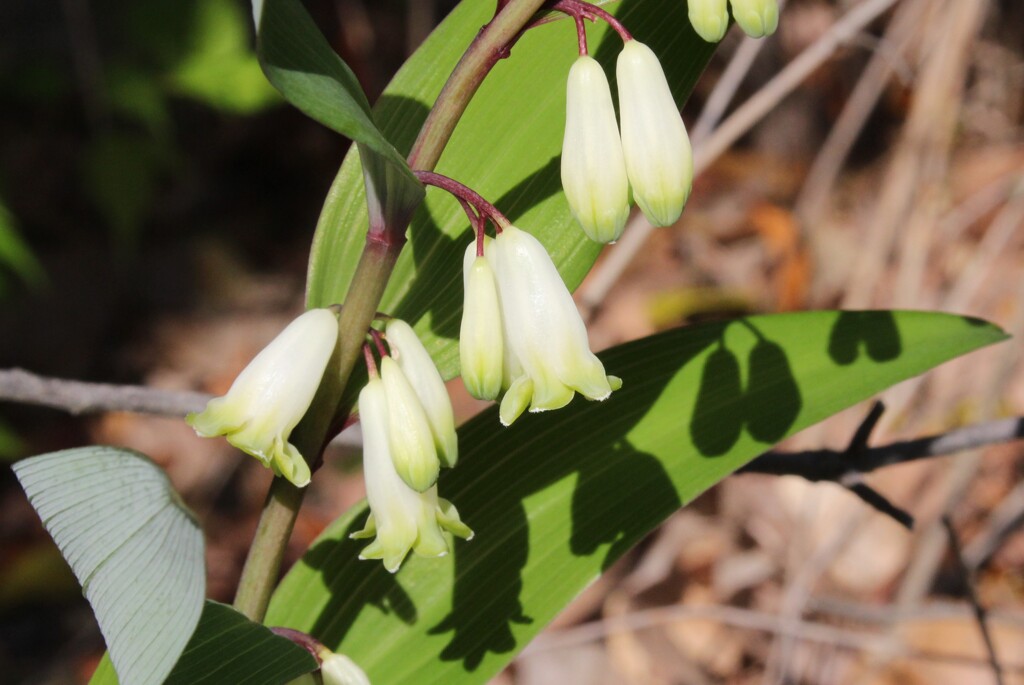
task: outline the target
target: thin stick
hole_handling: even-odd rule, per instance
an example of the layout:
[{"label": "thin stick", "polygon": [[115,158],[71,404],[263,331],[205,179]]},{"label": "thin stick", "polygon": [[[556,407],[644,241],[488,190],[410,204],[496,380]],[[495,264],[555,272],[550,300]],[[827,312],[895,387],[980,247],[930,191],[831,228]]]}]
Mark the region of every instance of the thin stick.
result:
[{"label": "thin stick", "polygon": [[111,411],[123,411],[163,416],[182,417],[189,413],[201,411],[212,396],[208,394],[197,392],[164,390],[143,386],[85,382],[45,377],[16,368],[0,370],[0,400],[48,407],[65,411],[74,415],[96,414]]},{"label": "thin stick", "polygon": [[999,662],[989,627],[987,613],[978,596],[973,576],[965,561],[959,538],[953,526],[951,518],[947,514],[942,517],[942,524],[945,528],[953,555],[963,579],[965,589],[986,648],[990,665],[994,674],[996,685],[1004,685],[1003,670]]}]

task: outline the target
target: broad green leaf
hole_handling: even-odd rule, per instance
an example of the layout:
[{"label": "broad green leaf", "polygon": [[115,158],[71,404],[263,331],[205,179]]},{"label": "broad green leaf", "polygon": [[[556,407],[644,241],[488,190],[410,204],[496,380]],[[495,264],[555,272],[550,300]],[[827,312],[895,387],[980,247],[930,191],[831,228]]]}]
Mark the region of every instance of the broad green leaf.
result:
[{"label": "broad green leaf", "polygon": [[623,388],[602,404],[576,400],[565,410],[521,417],[510,429],[501,428],[494,407],[460,429],[460,465],[440,478],[439,493],[454,502],[477,536],[469,543],[456,542],[453,556],[439,559],[409,559],[397,575],[389,575],[379,563],[356,559],[365,542],[347,539],[366,519],[361,506],[334,522],[286,577],[273,597],[267,621],[307,632],[359,662],[375,684],[482,684],[502,667],[567,604],[618,557],[681,506],[782,439],[888,387],[954,357],[1006,338],[1002,331],[984,322],[950,315],[915,312],[814,312],[746,318],[673,330],[615,348],[601,355],[609,372],[623,378]]},{"label": "broad green leaf", "polygon": [[318,664],[311,654],[288,639],[276,635],[264,626],[253,622],[229,606],[207,600],[199,626],[167,681],[167,685],[220,685],[224,683],[262,685],[287,682],[303,674],[317,669]]},{"label": "broad green leaf", "polygon": [[[199,623],[180,658],[166,681],[166,685],[269,685],[285,683],[318,667],[316,660],[304,649],[287,639],[277,636],[264,626],[251,621],[227,605],[207,599]],[[108,659],[104,658],[91,679],[90,685],[117,685],[118,679]]]},{"label": "broad green leaf", "polygon": [[[405,222],[423,197],[423,187],[412,174],[404,158],[383,135],[374,122],[367,99],[351,69],[332,49],[299,0],[253,0],[254,18],[258,28],[258,54],[261,66],[268,79],[289,102],[317,121],[354,141],[360,153],[372,162],[367,166],[366,183],[372,188],[369,219],[364,209],[363,221],[358,228],[365,230],[371,217],[377,223]],[[355,230],[354,226],[342,226],[339,230]]]},{"label": "broad green leaf", "polygon": [[[570,289],[577,287],[602,248],[587,239],[573,220],[561,190],[559,164],[565,116],[565,90],[568,71],[577,54],[576,32],[572,21],[555,21],[528,31],[485,80],[454,133],[436,169],[472,187],[498,206],[516,225],[534,234],[548,249]],[[408,232],[410,241],[399,260],[380,309],[411,322],[447,379],[458,374],[457,338],[462,304],[462,254],[471,240],[470,226],[457,202],[441,190],[430,189]],[[407,152],[447,77],[468,45],[494,12],[494,0],[464,0],[401,69],[375,106],[375,119],[398,149]],[[366,217],[358,156],[349,153],[325,201],[310,260],[307,294],[308,307],[342,302],[365,240]],[[610,6],[638,40],[648,44],[661,58],[678,103],[684,102],[714,49],[690,30],[685,4],[677,0],[632,0]],[[599,23],[589,27],[591,54],[603,64],[614,86],[615,60],[623,44]]]},{"label": "broad green leaf", "polygon": [[169,483],[165,472],[143,455],[127,449],[108,447],[85,447],[46,454],[21,461],[12,467],[34,508],[76,576],[94,612],[120,678],[125,685],[162,683],[184,648],[200,618],[205,590],[205,569],[202,531]]}]

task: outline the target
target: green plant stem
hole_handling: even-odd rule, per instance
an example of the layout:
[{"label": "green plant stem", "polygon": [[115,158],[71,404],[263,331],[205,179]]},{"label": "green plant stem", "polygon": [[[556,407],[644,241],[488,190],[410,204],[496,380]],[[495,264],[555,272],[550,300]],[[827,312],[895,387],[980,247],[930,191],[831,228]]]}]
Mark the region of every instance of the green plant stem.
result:
[{"label": "green plant stem", "polygon": [[412,169],[430,171],[434,169],[458,122],[476,91],[493,66],[503,57],[507,56],[511,45],[543,4],[545,0],[513,0],[501,7],[495,18],[482,29],[457,64],[425,121],[408,157],[408,163]]},{"label": "green plant stem", "polygon": [[[308,414],[294,432],[292,442],[314,467],[320,460],[325,443],[341,426],[352,408],[337,406],[360,354],[367,330],[372,322],[402,246],[407,226],[388,226],[385,232],[369,235],[340,314],[338,343],[329,370]],[[488,73],[540,7],[545,0],[511,0],[472,42],[446,83],[425,122],[408,158],[410,168],[432,170],[471,99]],[[252,620],[262,622],[279,575],[284,553],[306,490],[296,487],[282,477],[272,481],[242,573],[234,604],[235,608]]]},{"label": "green plant stem", "polygon": [[273,478],[243,570],[234,602],[234,608],[252,620],[262,622],[272,591],[276,584],[287,543],[290,537],[306,490],[294,486],[284,478]]}]

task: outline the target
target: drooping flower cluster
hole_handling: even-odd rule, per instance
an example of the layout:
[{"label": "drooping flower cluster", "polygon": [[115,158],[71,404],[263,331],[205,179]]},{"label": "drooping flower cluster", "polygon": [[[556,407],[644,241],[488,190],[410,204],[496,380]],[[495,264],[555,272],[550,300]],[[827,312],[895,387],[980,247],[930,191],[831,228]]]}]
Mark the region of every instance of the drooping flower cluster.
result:
[{"label": "drooping flower cluster", "polygon": [[562,183],[572,213],[590,238],[599,242],[612,242],[620,237],[628,215],[628,190],[631,185],[635,200],[649,221],[656,226],[672,225],[679,217],[692,187],[693,163],[689,138],[658,58],[646,45],[628,37],[618,58],[616,68],[621,126],[616,128],[614,110],[607,78],[599,64],[586,54],[581,54],[570,70],[567,85],[567,114],[561,166]]},{"label": "drooping flower cluster", "polygon": [[461,520],[455,506],[438,496],[436,483],[440,466],[453,467],[457,460],[457,442],[451,405],[442,379],[427,352],[409,325],[399,319],[390,319],[384,332],[392,355],[382,355],[380,376],[371,368],[371,378],[360,394],[358,402],[363,432],[363,464],[370,514],[364,528],[351,536],[356,539],[374,538],[359,554],[361,559],[381,559],[388,571],[395,573],[410,550],[424,557],[441,557],[450,551],[444,530],[465,539],[471,539],[473,533]]},{"label": "drooping flower cluster", "polygon": [[561,408],[570,402],[576,392],[592,400],[604,400],[622,384],[617,378],[606,375],[603,364],[590,350],[586,330],[568,291],[544,247],[533,235],[507,224],[496,238],[484,240],[484,254],[478,257],[475,242],[468,247],[464,259],[464,282],[466,290],[460,344],[463,380],[470,393],[480,399],[495,399],[503,392],[499,414],[501,422],[507,426],[516,420],[527,407],[536,412]]},{"label": "drooping flower cluster", "polygon": [[[753,38],[759,38],[773,34],[778,26],[778,0],[730,0],[733,17],[747,35]],[[726,5],[728,0],[688,0],[688,14],[690,22],[696,32],[707,42],[719,42],[728,28],[729,15]]]},{"label": "drooping flower cluster", "polygon": [[[453,467],[458,459],[458,447],[451,404],[443,381],[429,355],[410,326],[399,319],[390,319],[384,328],[390,354],[382,354],[380,374],[375,373],[358,398],[364,437],[364,474],[371,513],[363,530],[351,536],[355,538],[375,538],[359,555],[365,559],[381,559],[388,570],[395,573],[410,550],[427,557],[443,556],[449,550],[444,530],[469,540],[473,532],[461,521],[454,505],[438,496],[436,483],[441,466]],[[287,327],[240,373],[225,396],[210,400],[206,408],[185,418],[201,437],[222,436],[301,488],[310,482],[310,464],[289,440],[292,431],[309,409],[335,347],[338,335],[338,319],[331,309],[313,309],[301,315]]]},{"label": "drooping flower cluster", "polygon": [[235,380],[226,395],[210,400],[202,412],[189,414],[185,419],[201,437],[211,437],[224,435],[230,443],[258,459],[277,474],[302,487],[309,483],[311,472],[306,460],[289,440],[292,431],[309,408],[334,350],[338,334],[337,318],[333,311],[326,309],[313,309],[300,315],[254,358]]}]

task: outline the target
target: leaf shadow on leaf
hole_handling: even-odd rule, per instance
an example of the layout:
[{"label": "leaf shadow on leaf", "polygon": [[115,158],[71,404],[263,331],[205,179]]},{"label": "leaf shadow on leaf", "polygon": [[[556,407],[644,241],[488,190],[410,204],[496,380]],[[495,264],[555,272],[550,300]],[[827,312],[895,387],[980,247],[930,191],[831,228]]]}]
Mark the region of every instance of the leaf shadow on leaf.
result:
[{"label": "leaf shadow on leaf", "polygon": [[[467,219],[455,238],[444,232],[423,206],[417,213],[408,232],[412,257],[416,264],[415,276],[407,287],[407,292],[394,309],[395,315],[412,323],[429,316],[431,331],[442,338],[454,339],[459,335],[462,307],[462,297],[438,297],[441,292],[462,292],[462,263],[465,250],[474,237]],[[547,163],[529,175],[500,197],[494,204],[514,221],[533,207],[560,191],[560,157],[552,157]],[[455,179],[472,187],[472,179]],[[451,205],[456,206],[455,198],[448,198]]]},{"label": "leaf shadow on leaf", "polygon": [[889,361],[899,357],[902,352],[902,345],[893,314],[887,311],[841,311],[831,332],[828,350],[830,356],[837,364],[846,365],[854,363],[859,356],[862,348],[869,358],[875,361]]},{"label": "leaf shadow on leaf", "polygon": [[802,398],[786,354],[782,347],[768,339],[749,320],[741,319],[734,323],[754,336],[754,346],[746,351],[746,380],[744,384],[740,358],[730,345],[737,347],[735,335],[731,343],[727,340],[728,323],[722,329],[717,348],[708,357],[703,368],[695,407],[689,423],[691,439],[700,454],[707,457],[717,457],[729,453],[740,439],[744,428],[751,437],[760,442],[773,443],[781,439],[794,424],[802,407]]}]

